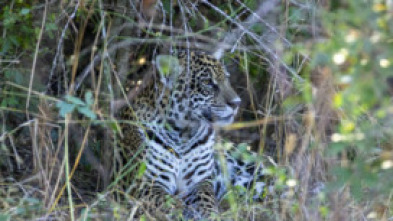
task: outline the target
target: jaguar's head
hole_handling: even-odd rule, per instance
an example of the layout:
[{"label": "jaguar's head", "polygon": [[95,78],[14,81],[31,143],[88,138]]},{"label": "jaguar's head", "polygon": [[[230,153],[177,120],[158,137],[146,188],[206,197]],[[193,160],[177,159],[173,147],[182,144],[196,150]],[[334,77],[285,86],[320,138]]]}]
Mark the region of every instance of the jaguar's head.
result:
[{"label": "jaguar's head", "polygon": [[177,54],[178,64],[178,68],[174,72],[179,73],[171,80],[166,80],[167,83],[173,81],[172,96],[173,104],[171,109],[179,115],[178,120],[191,120],[189,119],[203,120],[218,126],[223,126],[232,123],[239,107],[241,100],[231,86],[229,80],[229,76],[221,62],[210,55],[200,52],[188,52],[184,51]]}]

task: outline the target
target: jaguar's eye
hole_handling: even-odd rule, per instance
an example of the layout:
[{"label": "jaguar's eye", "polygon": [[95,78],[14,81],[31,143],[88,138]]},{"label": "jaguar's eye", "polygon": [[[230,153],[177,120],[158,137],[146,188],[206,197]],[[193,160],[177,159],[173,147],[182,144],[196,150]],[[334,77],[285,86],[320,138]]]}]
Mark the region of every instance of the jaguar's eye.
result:
[{"label": "jaguar's eye", "polygon": [[208,86],[208,87],[213,89],[217,91],[218,89],[219,91],[219,89],[218,85],[214,83],[211,79],[204,79],[206,80],[202,80],[201,83],[204,85]]},{"label": "jaguar's eye", "polygon": [[201,82],[205,85],[211,85],[214,83],[210,80],[204,80]]}]

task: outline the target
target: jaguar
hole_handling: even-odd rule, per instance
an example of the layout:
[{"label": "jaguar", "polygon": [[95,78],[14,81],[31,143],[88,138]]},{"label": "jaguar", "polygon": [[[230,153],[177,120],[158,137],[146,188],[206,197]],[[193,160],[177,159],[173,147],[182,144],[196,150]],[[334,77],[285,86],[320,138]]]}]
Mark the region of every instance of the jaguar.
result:
[{"label": "jaguar", "polygon": [[[264,188],[264,182],[255,182],[256,170],[256,165],[239,161],[226,151],[215,149],[217,128],[227,125],[232,123],[238,111],[241,100],[230,84],[229,75],[222,63],[210,54],[199,51],[180,51],[171,55],[158,55],[155,60],[155,67],[160,76],[142,89],[136,98],[131,100],[130,104],[120,110],[119,115],[121,132],[120,141],[120,154],[125,161],[134,160],[139,166],[133,169],[125,183],[128,187],[126,192],[142,202],[142,207],[145,212],[155,213],[161,219],[174,220],[170,214],[173,208],[168,206],[167,199],[172,199],[177,207],[182,208],[182,217],[195,220],[206,219],[219,215],[219,201],[228,190],[229,185],[235,186],[239,185],[249,188],[254,184],[259,192]],[[264,176],[259,172],[257,176]]]}]

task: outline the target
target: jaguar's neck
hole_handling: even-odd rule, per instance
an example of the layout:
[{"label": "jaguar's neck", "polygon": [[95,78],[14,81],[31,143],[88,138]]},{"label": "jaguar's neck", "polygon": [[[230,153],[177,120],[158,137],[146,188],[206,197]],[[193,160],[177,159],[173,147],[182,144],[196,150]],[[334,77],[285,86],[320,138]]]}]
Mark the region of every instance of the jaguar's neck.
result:
[{"label": "jaguar's neck", "polygon": [[203,146],[203,148],[211,148],[212,146],[215,135],[213,127],[209,124],[205,123],[202,123],[195,127],[185,128],[183,130],[179,130],[172,128],[169,126],[163,126],[155,127],[151,128],[151,132],[149,138],[154,140],[156,143],[164,145],[164,148],[168,149],[172,149],[180,156],[185,156],[197,149]]}]

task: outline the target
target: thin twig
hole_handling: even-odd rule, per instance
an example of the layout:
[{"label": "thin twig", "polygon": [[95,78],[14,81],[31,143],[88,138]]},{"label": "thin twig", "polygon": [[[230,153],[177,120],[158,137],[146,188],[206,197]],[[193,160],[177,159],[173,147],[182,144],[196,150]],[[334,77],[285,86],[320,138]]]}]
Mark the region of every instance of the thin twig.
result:
[{"label": "thin twig", "polygon": [[[227,33],[222,41],[217,47],[213,55],[217,58],[221,58],[227,48],[226,45],[234,45],[236,41],[238,41],[240,36],[243,36],[245,32],[243,29],[252,27],[258,20],[263,22],[267,26],[274,32],[277,33],[277,30],[262,19],[266,15],[275,8],[279,1],[277,0],[270,1],[266,1],[258,7],[258,9],[249,16],[238,28],[229,33]],[[221,10],[207,1],[202,1],[211,7],[216,10]],[[229,18],[225,13],[221,12],[221,14],[225,14],[225,16],[235,23],[234,19]],[[241,5],[244,6],[244,4],[240,2]],[[249,7],[244,7],[247,9]],[[217,9],[213,8],[216,7]]]},{"label": "thin twig", "polygon": [[[204,3],[222,15],[227,19],[231,21],[234,24],[238,26],[238,28],[235,32],[243,32],[245,33],[261,46],[271,57],[280,62],[282,66],[292,74],[295,78],[301,82],[304,82],[304,79],[299,76],[292,68],[285,64],[285,62],[267,45],[261,39],[261,38],[247,28],[244,24],[237,21],[233,19],[218,7],[212,4],[207,0],[202,0],[203,4]],[[215,53],[214,54],[215,57],[218,58],[222,57],[223,52],[227,48],[223,47],[219,47]],[[278,0],[272,0],[272,2],[278,2]],[[227,37],[231,40],[232,36]],[[234,38],[235,41],[238,38]]]},{"label": "thin twig", "polygon": [[70,23],[74,18],[79,7],[79,1],[78,1],[74,9],[73,13],[69,17],[64,27],[60,37],[56,52],[54,59],[52,63],[52,67],[49,75],[48,82],[46,89],[46,93],[47,93],[50,87],[51,79],[52,79],[57,65],[57,61],[60,53],[62,49],[64,38],[65,40],[65,35],[67,30]]},{"label": "thin twig", "polygon": [[30,102],[30,97],[32,89],[33,80],[35,75],[36,65],[37,59],[41,41],[45,26],[47,13],[48,5],[48,0],[46,0],[45,3],[45,5],[41,27],[39,34],[39,35],[36,46],[35,51],[32,67],[29,85],[29,91],[27,96],[26,105],[26,111],[27,119],[29,119],[28,110]]},{"label": "thin twig", "polygon": [[0,59],[0,63],[10,63],[19,64],[20,62],[21,61],[16,59],[10,60],[4,59]]}]

